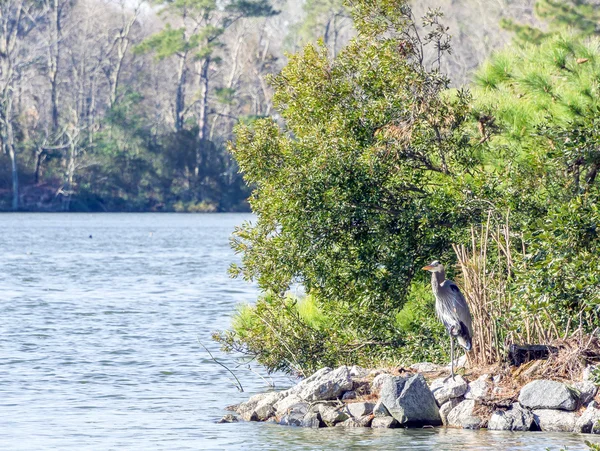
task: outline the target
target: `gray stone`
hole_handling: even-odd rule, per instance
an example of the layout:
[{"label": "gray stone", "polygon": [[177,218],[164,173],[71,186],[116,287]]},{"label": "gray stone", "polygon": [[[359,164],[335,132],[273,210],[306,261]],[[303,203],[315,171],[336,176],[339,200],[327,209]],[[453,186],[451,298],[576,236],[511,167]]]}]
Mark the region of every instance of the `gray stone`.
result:
[{"label": "gray stone", "polygon": [[374,404],[367,402],[358,402],[356,403],[351,403],[347,404],[347,409],[353,418],[358,418],[366,415],[370,415],[373,412]]},{"label": "gray stone", "polygon": [[371,383],[371,392],[377,394],[380,392],[381,388],[386,380],[391,379],[395,376],[385,373],[381,373],[375,377]]},{"label": "gray stone", "polygon": [[415,371],[420,373],[437,372],[444,370],[445,368],[444,366],[428,362],[423,362],[419,363],[411,364],[409,368]]},{"label": "gray stone", "polygon": [[498,410],[494,412],[488,422],[488,430],[529,431],[534,420],[534,416],[529,410],[525,409],[518,403],[513,403],[512,408],[506,411]]},{"label": "gray stone", "polygon": [[447,418],[448,426],[455,427],[460,427],[466,429],[476,429],[480,428],[483,421],[483,419],[473,413],[476,405],[476,401],[471,399],[462,401],[449,412]]},{"label": "gray stone", "polygon": [[574,429],[574,432],[581,433],[593,433],[597,434],[600,433],[600,408],[599,410],[598,405],[594,400],[588,406],[581,416],[576,421]]},{"label": "gray stone", "polygon": [[559,382],[548,380],[537,380],[529,383],[521,389],[518,400],[522,406],[532,409],[556,409],[572,411],[576,409],[577,405],[577,400],[572,391],[566,385]]},{"label": "gray stone", "polygon": [[387,417],[391,416],[389,412],[381,400],[380,398],[377,403],[375,405],[373,409],[373,413],[375,417]]},{"label": "gray stone", "polygon": [[447,417],[450,411],[460,403],[464,400],[463,399],[462,397],[460,398],[453,398],[449,400],[440,407],[439,410],[440,415],[442,422],[443,425],[448,425]]},{"label": "gray stone", "polygon": [[302,426],[304,419],[308,412],[309,406],[307,403],[302,402],[294,404],[287,409],[284,415],[279,418],[279,424],[283,425],[298,426]]},{"label": "gray stone", "polygon": [[575,390],[578,392],[578,396],[580,405],[587,405],[595,397],[597,390],[597,386],[593,382],[587,381],[583,381],[581,382],[576,382],[574,385]]},{"label": "gray stone", "polygon": [[418,374],[410,377],[389,377],[384,380],[381,390],[380,399],[392,416],[402,425],[441,425],[441,420],[437,404],[422,375]]},{"label": "gray stone", "polygon": [[486,374],[481,376],[476,380],[468,384],[468,388],[464,395],[465,399],[470,399],[479,400],[485,398],[488,394],[491,387],[488,381],[490,376]]},{"label": "gray stone", "polygon": [[239,421],[237,417],[235,415],[231,414],[227,414],[219,420],[218,419],[217,423],[232,423],[237,422]]},{"label": "gray stone", "polygon": [[270,392],[262,399],[258,403],[254,408],[254,412],[258,421],[264,421],[270,417],[275,415],[275,410],[273,406],[277,402],[284,396],[282,392]]},{"label": "gray stone", "polygon": [[279,415],[288,413],[288,410],[294,405],[304,401],[297,395],[291,394],[281,399],[274,404],[274,408],[277,414]]},{"label": "gray stone", "polygon": [[577,419],[575,413],[562,410],[546,409],[537,409],[533,411],[534,420],[542,431],[553,432],[572,432],[575,427]]},{"label": "gray stone", "polygon": [[[460,357],[454,360],[454,368],[462,368],[466,366],[467,362],[467,358],[466,354],[465,354]],[[450,370],[451,369],[451,365],[450,363],[444,367],[447,368],[445,369]]]},{"label": "gray stone", "polygon": [[339,423],[344,421],[349,418],[348,414],[337,408],[330,406],[324,405],[320,405],[319,408],[321,419],[327,426],[332,427]]},{"label": "gray stone", "polygon": [[313,401],[337,399],[341,397],[342,393],[352,389],[353,384],[348,367],[343,366],[333,370],[327,368],[323,368],[308,378],[304,380],[290,390],[291,394],[295,394],[304,400],[311,402]]},{"label": "gray stone", "polygon": [[317,412],[308,412],[304,417],[301,425],[302,427],[313,428],[319,428],[323,425],[320,418],[320,414]]},{"label": "gray stone", "polygon": [[450,399],[463,396],[467,390],[468,386],[467,382],[458,374],[454,379],[450,378],[439,378],[432,381],[430,388],[438,405],[442,405]]},{"label": "gray stone", "polygon": [[350,368],[350,376],[354,378],[362,378],[366,377],[369,373],[369,371],[363,368],[356,365],[355,365]]},{"label": "gray stone", "polygon": [[371,427],[374,428],[394,428],[399,426],[399,425],[395,418],[389,416],[387,417],[376,417],[372,420]]},{"label": "gray stone", "polygon": [[358,428],[369,427],[373,417],[369,415],[365,415],[365,416],[357,418],[350,418],[340,423],[336,423],[336,427]]},{"label": "gray stone", "polygon": [[341,401],[357,399],[356,398],[356,392],[351,390],[344,393],[341,399],[343,400]]},{"label": "gray stone", "polygon": [[597,369],[597,365],[588,365],[583,371],[582,377],[583,381],[592,381],[592,383],[594,378],[593,376],[593,372]]},{"label": "gray stone", "polygon": [[496,375],[492,377],[492,380],[494,384],[495,385],[499,384],[502,379],[502,376],[500,375]]}]

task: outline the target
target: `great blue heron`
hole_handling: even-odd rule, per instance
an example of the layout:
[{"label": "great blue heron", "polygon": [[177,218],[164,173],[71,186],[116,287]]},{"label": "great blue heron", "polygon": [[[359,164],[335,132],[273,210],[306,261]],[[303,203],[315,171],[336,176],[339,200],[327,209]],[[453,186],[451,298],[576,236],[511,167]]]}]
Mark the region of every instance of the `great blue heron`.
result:
[{"label": "great blue heron", "polygon": [[431,282],[436,301],[436,314],[445,327],[450,337],[451,349],[451,376],[454,380],[454,336],[460,345],[467,351],[471,350],[472,346],[472,319],[470,311],[465,299],[459,288],[453,281],[445,279],[445,271],[443,265],[436,260],[422,269],[432,272]]}]

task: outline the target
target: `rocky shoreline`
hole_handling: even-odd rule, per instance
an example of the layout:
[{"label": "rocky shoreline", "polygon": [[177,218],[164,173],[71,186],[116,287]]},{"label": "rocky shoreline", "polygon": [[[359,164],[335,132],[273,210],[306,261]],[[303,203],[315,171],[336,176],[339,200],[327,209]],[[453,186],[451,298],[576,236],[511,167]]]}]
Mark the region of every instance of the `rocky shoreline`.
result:
[{"label": "rocky shoreline", "polygon": [[[580,381],[568,383],[544,379],[534,380],[507,394],[507,375],[483,374],[471,380],[458,374],[454,379],[439,375],[445,372],[444,367],[422,362],[400,372],[382,369],[369,370],[358,367],[323,368],[289,389],[254,395],[248,401],[227,408],[237,413],[242,421],[268,421],[284,425],[314,428],[329,427],[360,427],[383,428],[406,427],[434,427],[441,426],[470,429],[486,428],[492,430],[525,431],[533,430],[559,432],[600,433],[600,404],[595,398],[598,388],[591,380],[591,367],[585,368]],[[238,416],[229,413],[220,422],[238,422]]]}]

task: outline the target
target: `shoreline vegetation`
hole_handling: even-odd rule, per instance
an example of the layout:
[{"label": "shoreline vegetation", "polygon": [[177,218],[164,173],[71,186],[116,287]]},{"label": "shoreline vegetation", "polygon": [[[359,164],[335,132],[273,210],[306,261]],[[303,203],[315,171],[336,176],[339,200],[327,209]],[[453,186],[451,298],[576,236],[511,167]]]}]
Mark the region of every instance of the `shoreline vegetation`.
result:
[{"label": "shoreline vegetation", "polygon": [[[333,56],[324,45],[308,45],[270,80],[275,92],[274,105],[281,116],[277,121],[267,118],[238,126],[231,149],[247,182],[253,189],[249,202],[257,219],[236,229],[231,244],[243,261],[231,267],[231,275],[256,282],[262,292],[256,303],[240,307],[229,330],[214,333],[223,350],[263,365],[269,371],[281,371],[305,378],[287,392],[258,395],[234,409],[243,419],[309,426],[430,425],[597,432],[600,410],[596,401],[597,365],[600,360],[600,180],[600,31],[588,23],[597,9],[585,2],[538,1],[540,15],[548,22],[545,31],[513,22],[514,44],[490,57],[476,72],[473,83],[457,90],[441,70],[440,61],[452,47],[439,9],[417,20],[408,2],[393,0],[347,1],[357,32],[345,48]],[[418,269],[435,259],[443,263],[465,296],[473,316],[473,346],[462,376],[454,381],[431,375],[419,362],[435,367],[449,360],[444,329],[436,318],[427,274]],[[360,368],[395,368],[378,375]],[[532,349],[533,355],[514,357],[518,349]],[[385,396],[375,380],[385,378]]]}]

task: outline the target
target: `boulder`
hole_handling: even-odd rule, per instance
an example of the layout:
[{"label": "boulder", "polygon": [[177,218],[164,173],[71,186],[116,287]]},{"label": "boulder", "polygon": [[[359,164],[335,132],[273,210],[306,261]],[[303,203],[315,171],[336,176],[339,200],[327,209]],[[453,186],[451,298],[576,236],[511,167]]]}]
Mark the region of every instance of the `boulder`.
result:
[{"label": "boulder", "polygon": [[283,425],[298,426],[302,426],[304,419],[307,414],[309,409],[309,405],[304,402],[300,402],[289,407],[286,411],[284,415],[279,418],[279,424]]},{"label": "boulder", "polygon": [[278,415],[286,414],[290,408],[296,404],[303,402],[303,401],[298,395],[292,394],[283,398],[276,402],[273,406],[275,410]]},{"label": "boulder", "polygon": [[228,414],[224,416],[219,420],[218,419],[217,423],[232,423],[237,422],[239,421],[237,417],[235,415],[231,414]]},{"label": "boulder", "polygon": [[272,392],[267,394],[262,400],[260,400],[254,409],[254,412],[258,421],[263,421],[276,414],[275,413],[274,404],[280,400],[284,395],[283,393],[279,392]]},{"label": "boulder", "polygon": [[448,426],[454,427],[458,427],[466,429],[479,429],[484,419],[474,413],[476,402],[475,400],[469,399],[461,402],[457,405],[448,413],[447,420]]},{"label": "boulder", "polygon": [[237,412],[244,421],[264,421],[275,413],[273,405],[285,395],[285,392],[269,392],[267,393],[263,393],[252,396],[248,401],[240,404],[237,408]]},{"label": "boulder", "polygon": [[371,425],[372,428],[394,428],[399,426],[399,425],[395,418],[389,416],[387,417],[377,417],[373,418]]},{"label": "boulder", "polygon": [[437,404],[435,399],[422,375],[418,374],[410,377],[388,377],[384,381],[380,391],[380,398],[383,404],[394,418],[402,425],[410,426],[423,425],[441,425],[441,420]]},{"label": "boulder", "polygon": [[518,399],[520,404],[524,407],[532,409],[557,409],[571,411],[576,409],[577,405],[577,399],[574,393],[566,385],[559,382],[548,380],[536,380],[529,383],[522,388]]},{"label": "boulder", "polygon": [[[466,354],[465,354],[460,357],[454,360],[454,368],[461,368],[466,366],[467,362],[467,358]],[[444,369],[450,370],[451,369],[451,365],[450,363],[444,367],[446,368]]]},{"label": "boulder", "polygon": [[432,381],[430,388],[437,403],[439,405],[446,403],[449,399],[462,397],[466,393],[468,386],[467,382],[461,376],[457,375],[454,379],[450,378],[439,378]]},{"label": "boulder", "polygon": [[355,365],[350,368],[350,376],[354,378],[366,378],[369,373],[369,371],[363,368],[356,365]]},{"label": "boulder", "polygon": [[581,433],[592,433],[596,434],[600,433],[600,409],[598,408],[598,404],[593,400],[588,406],[581,416],[576,421],[574,429],[574,432]]},{"label": "boulder", "polygon": [[534,420],[534,416],[529,410],[525,409],[518,403],[513,403],[512,407],[508,411],[496,410],[489,419],[487,428],[490,430],[526,431],[530,430],[532,424]]},{"label": "boulder", "polygon": [[340,423],[336,423],[336,427],[342,427],[355,428],[370,427],[373,416],[371,415],[366,415],[359,418],[350,418]]},{"label": "boulder", "polygon": [[575,390],[578,392],[579,403],[584,406],[588,404],[595,397],[597,390],[597,386],[593,382],[589,381],[583,381],[581,382],[576,382],[574,385]]},{"label": "boulder", "polygon": [[535,422],[542,431],[549,432],[572,432],[574,429],[576,424],[577,418],[574,412],[564,411],[565,410],[545,409],[535,409],[533,412]]},{"label": "boulder", "polygon": [[350,391],[348,391],[343,394],[341,399],[344,401],[345,400],[349,400],[356,399],[356,392],[352,390]]},{"label": "boulder", "polygon": [[490,391],[491,386],[488,381],[490,376],[486,374],[481,376],[476,380],[468,384],[468,387],[464,395],[465,399],[471,399],[478,400],[482,399],[486,397]]},{"label": "boulder", "polygon": [[373,412],[374,404],[367,402],[359,402],[347,404],[347,409],[352,417],[357,418],[367,415],[369,415]]},{"label": "boulder", "polygon": [[343,366],[333,370],[329,368],[324,368],[318,371],[289,390],[290,394],[294,394],[298,396],[302,399],[309,402],[323,400],[339,399],[343,393],[352,389],[353,384],[348,367]]},{"label": "boulder", "polygon": [[462,397],[460,398],[453,398],[449,400],[440,407],[439,410],[440,415],[442,422],[443,425],[448,425],[447,417],[450,411],[460,403],[464,400],[463,399]]},{"label": "boulder", "polygon": [[317,412],[308,412],[304,417],[301,425],[302,427],[313,428],[318,428],[322,427],[322,423],[321,421],[320,414]]},{"label": "boulder", "polygon": [[332,406],[320,405],[318,409],[319,409],[320,416],[323,423],[330,427],[334,427],[337,423],[341,423],[349,418],[348,414],[339,409]]},{"label": "boulder", "polygon": [[419,373],[438,372],[444,370],[445,368],[444,366],[428,362],[423,362],[419,363],[411,364],[409,368]]},{"label": "boulder", "polygon": [[384,405],[380,398],[373,408],[373,413],[375,417],[387,417],[391,416],[389,412],[385,406]]},{"label": "boulder", "polygon": [[376,375],[371,384],[371,392],[376,394],[380,392],[381,388],[386,380],[391,379],[395,376],[385,373],[381,373],[381,374]]}]

